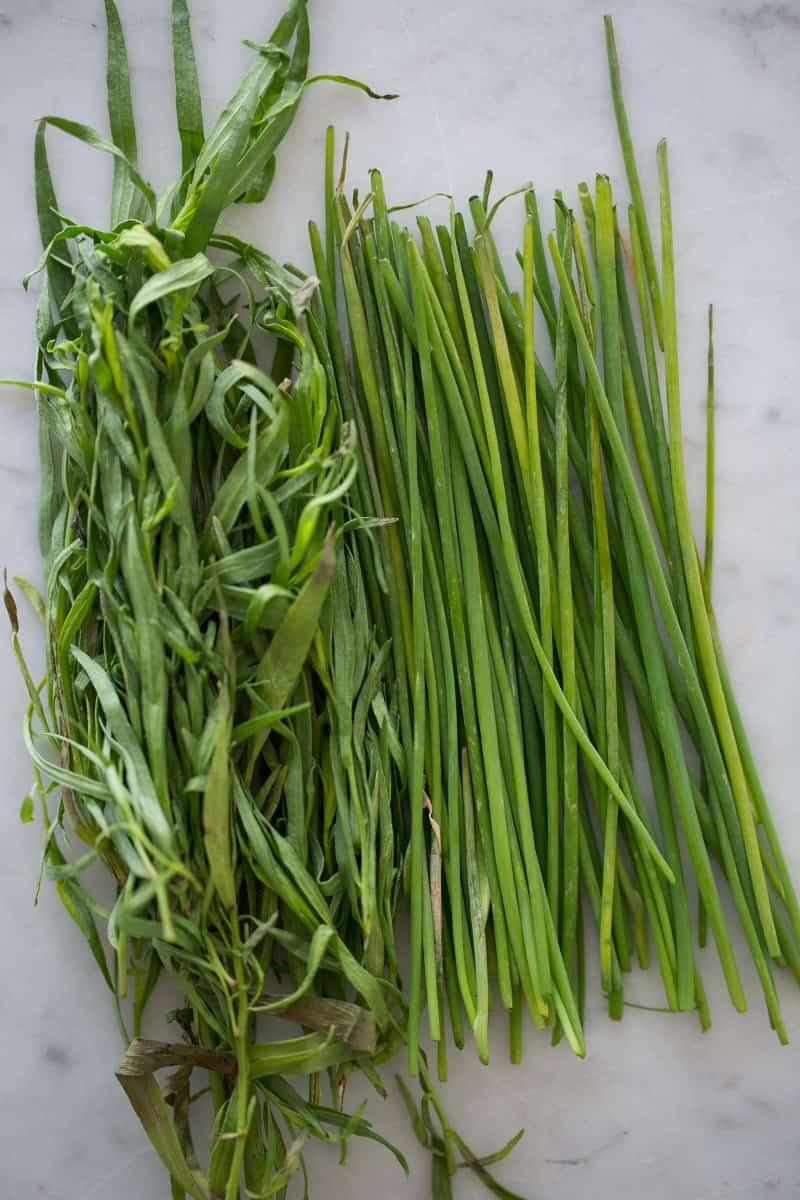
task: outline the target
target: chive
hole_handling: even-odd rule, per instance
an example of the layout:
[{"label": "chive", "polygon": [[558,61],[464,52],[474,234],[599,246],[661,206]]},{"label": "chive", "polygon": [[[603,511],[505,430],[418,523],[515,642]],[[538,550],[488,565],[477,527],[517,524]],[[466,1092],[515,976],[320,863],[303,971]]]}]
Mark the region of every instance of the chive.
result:
[{"label": "chive", "polygon": [[[681,567],[681,557],[671,480],[668,444],[651,322],[645,319],[641,322],[655,438],[656,457],[667,532],[667,541],[664,548],[675,595],[675,604],[690,652],[694,653],[693,641],[690,635],[691,621],[685,577]],[[629,211],[629,222],[636,289],[640,313],[644,314],[647,310],[646,280],[635,216],[631,207]]]},{"label": "chive", "polygon": [[[592,489],[591,493],[597,573],[594,585],[598,603],[596,631],[599,648],[596,676],[597,701],[602,700],[605,724],[603,747],[610,771],[616,775],[619,770],[619,743],[613,571],[609,545],[602,465],[602,457],[599,422],[591,389],[588,385],[586,391],[589,428],[589,447]],[[601,984],[608,994],[620,988],[612,975],[612,929],[617,868],[617,843],[618,805],[610,795],[607,799],[604,833],[604,852],[599,926]],[[595,314],[594,289],[588,269],[581,265],[579,275],[585,308],[591,304],[591,314]],[[584,321],[594,347],[597,338],[596,316],[585,313]],[[594,212],[592,207],[591,238],[595,238]]]},{"label": "chive", "polygon": [[[405,444],[408,457],[408,491],[410,503],[409,537],[411,562],[413,642],[412,695],[414,734],[409,794],[411,806],[411,973],[408,1028],[409,1074],[417,1074],[418,1032],[422,1001],[421,969],[424,951],[426,964],[430,962],[432,947],[424,938],[423,925],[428,928],[429,918],[423,887],[423,802],[425,703],[424,669],[422,660],[425,631],[424,619],[423,566],[416,454],[416,413],[413,394],[406,396]],[[420,365],[424,380],[431,386],[431,366],[424,305],[421,301],[421,283],[416,256],[410,255],[411,285],[414,293]],[[426,980],[429,1017],[432,1040],[438,1040],[438,1006],[436,990],[431,994],[430,978]]]},{"label": "chive", "polygon": [[531,273],[535,274],[535,279],[547,309],[554,319],[556,308],[555,300],[548,269],[548,260],[542,235],[535,190],[531,187],[526,191],[525,198],[526,213],[531,227],[532,244],[533,272],[527,267],[524,272],[526,278]]},{"label": "chive", "polygon": [[[533,296],[533,287],[537,240],[537,219],[530,210],[525,224],[523,249],[525,356],[525,399],[527,439],[534,490],[533,526],[538,565],[539,621],[543,654],[551,664],[553,660],[550,557],[539,434],[539,419],[536,386]],[[555,703],[550,690],[544,687],[542,696],[548,841],[546,873],[548,896],[554,918],[558,921],[560,859],[558,839],[559,821],[559,796],[557,738]],[[535,198],[528,207],[535,210]]]},{"label": "chive", "polygon": [[645,271],[659,345],[664,345],[662,302],[654,251],[648,223],[630,130],[622,92],[621,79],[612,19],[606,14],[604,21],[607,54],[613,105],[628,182],[632,198],[636,224],[642,247]]},{"label": "chive", "polygon": [[[568,328],[566,311],[562,299],[558,313],[555,372],[556,384],[556,405],[555,422],[556,456],[557,570],[561,635],[559,647],[564,695],[569,705],[575,708],[577,701],[577,687],[576,678],[569,522],[570,493],[567,435],[567,376]],[[578,777],[577,746],[571,732],[565,723],[562,727],[564,875],[562,929],[562,950],[569,973],[573,972],[578,911]],[[563,252],[568,267],[572,256],[572,221],[566,227]]]}]

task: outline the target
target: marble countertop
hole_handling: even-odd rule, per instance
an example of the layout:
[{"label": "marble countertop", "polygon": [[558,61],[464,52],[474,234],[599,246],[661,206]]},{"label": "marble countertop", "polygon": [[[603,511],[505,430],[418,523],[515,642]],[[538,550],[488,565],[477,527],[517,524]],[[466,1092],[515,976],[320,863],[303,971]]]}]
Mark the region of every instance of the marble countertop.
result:
[{"label": "marble countertop", "polygon": [[[702,500],[705,305],[715,302],[718,397],[718,522],[715,600],[736,686],[791,866],[800,879],[797,724],[800,707],[800,419],[797,332],[800,302],[799,0],[612,0],[625,85],[648,196],[652,202],[657,138],[668,134],[671,150],[688,466],[696,517]],[[352,132],[351,179],[381,164],[391,196],[410,201],[439,189],[463,198],[479,188],[489,165],[502,192],[532,177],[541,196],[606,170],[622,181],[607,82],[600,5],[592,0],[506,0],[496,7],[477,0],[318,0],[312,6],[313,69],[352,73],[403,96],[390,106],[324,84],[311,90],[279,161],[277,182],[267,204],[240,219],[254,238],[278,255],[306,264],[305,220],[321,208],[322,139],[326,122]],[[702,956],[714,1027],[702,1036],[694,1019],[629,1009],[621,1025],[608,1022],[595,988],[587,1016],[588,1058],[582,1063],[531,1034],[522,1068],[508,1065],[504,1029],[498,1027],[489,1071],[467,1053],[453,1058],[445,1099],[454,1122],[479,1150],[492,1150],[523,1124],[527,1136],[499,1173],[507,1185],[531,1197],[606,1200],[747,1200],[800,1194],[800,993],[783,979],[782,996],[791,1045],[781,1049],[769,1027],[743,940],[737,936],[752,1011],[736,1016],[726,1000],[712,950]],[[40,829],[16,819],[30,776],[20,731],[24,693],[5,637],[0,637],[0,735],[6,780],[0,815],[4,863],[0,876],[0,1146],[0,1196],[24,1200],[155,1200],[168,1194],[166,1179],[112,1075],[121,1049],[111,1006],[82,939],[47,884],[33,909]],[[26,377],[33,368],[33,302],[19,281],[38,258],[31,171],[34,118],[49,111],[104,125],[104,21],[102,0],[5,0],[0,15],[0,137],[4,176],[0,196],[0,375]],[[160,184],[171,178],[176,158],[167,0],[120,0],[133,70],[136,108],[146,173]],[[11,573],[37,578],[35,421],[28,393],[6,388],[0,394],[0,557]],[[428,1196],[428,1171],[396,1095],[370,1101],[370,1117],[407,1151],[416,1169],[407,1183],[380,1147],[352,1143],[348,1168],[337,1167],[335,1151],[314,1147],[309,1155],[312,1197]],[[207,116],[214,115],[249,58],[239,39],[265,36],[279,7],[275,0],[192,0],[194,28]],[[105,220],[110,170],[98,155],[54,136],[49,141],[62,208],[88,222]],[[630,998],[647,1002],[658,982],[641,975],[628,988]],[[458,1197],[484,1195],[476,1181],[458,1178]],[[42,648],[26,629],[25,644],[34,661]]]}]

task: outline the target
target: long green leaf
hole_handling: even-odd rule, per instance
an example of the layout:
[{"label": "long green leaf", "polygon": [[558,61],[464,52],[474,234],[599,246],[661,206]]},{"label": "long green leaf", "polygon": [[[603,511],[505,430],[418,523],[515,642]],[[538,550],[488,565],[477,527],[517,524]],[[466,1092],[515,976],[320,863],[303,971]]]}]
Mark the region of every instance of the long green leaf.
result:
[{"label": "long green leaf", "polygon": [[187,0],[172,0],[172,43],[175,86],[177,123],[181,146],[182,173],[191,170],[204,141],[202,106]]},{"label": "long green leaf", "polygon": [[107,101],[111,135],[112,140],[125,157],[115,158],[112,188],[111,217],[112,227],[131,216],[135,192],[134,183],[128,163],[137,166],[137,146],[126,45],[118,11],[114,0],[105,0],[105,7],[107,26]]}]

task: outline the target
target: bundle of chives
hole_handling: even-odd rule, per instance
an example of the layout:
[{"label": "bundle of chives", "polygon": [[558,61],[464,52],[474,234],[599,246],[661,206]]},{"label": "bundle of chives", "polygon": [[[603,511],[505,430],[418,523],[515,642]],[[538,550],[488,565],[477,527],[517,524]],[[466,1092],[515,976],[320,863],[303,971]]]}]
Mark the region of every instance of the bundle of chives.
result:
[{"label": "bundle of chives", "polygon": [[[688,872],[699,889],[699,940],[709,922],[733,1005],[747,1007],[712,862],[729,889],[760,978],[771,1024],[785,1038],[770,962],[786,963],[800,979],[800,912],[724,665],[710,594],[713,511],[713,355],[709,322],[709,482],[705,564],[698,554],[689,518],[682,445],[670,199],[665,143],[657,148],[661,201],[661,269],[657,267],[622,95],[611,22],[606,23],[612,91],[632,198],[627,239],[619,227],[609,178],[578,187],[585,228],[557,196],[554,233],[544,240],[535,192],[526,191],[519,290],[507,281],[492,237],[489,189],[469,202],[475,233],[459,211],[444,225],[417,218],[417,235],[393,221],[379,172],[372,172],[368,197],[350,206],[333,181],[333,139],[329,130],[325,238],[311,225],[314,264],[328,294],[326,317],[333,324],[337,266],[355,369],[339,373],[338,386],[364,435],[360,449],[372,487],[373,513],[398,519],[387,533],[388,624],[404,649],[393,660],[409,715],[411,833],[408,873],[411,913],[409,1071],[416,1070],[420,1013],[427,1006],[430,1037],[443,1048],[445,1012],[460,1046],[462,1005],[483,1062],[493,983],[510,1019],[512,1058],[519,1059],[522,1011],[583,1054],[581,896],[597,923],[600,977],[612,1017],[623,1013],[623,978],[634,956],[646,967],[652,938],[669,1009],[697,1010],[704,1028],[711,1021],[695,953]],[[555,357],[552,379],[537,356],[534,331],[541,317]],[[645,743],[647,772],[633,766],[632,727]]]}]

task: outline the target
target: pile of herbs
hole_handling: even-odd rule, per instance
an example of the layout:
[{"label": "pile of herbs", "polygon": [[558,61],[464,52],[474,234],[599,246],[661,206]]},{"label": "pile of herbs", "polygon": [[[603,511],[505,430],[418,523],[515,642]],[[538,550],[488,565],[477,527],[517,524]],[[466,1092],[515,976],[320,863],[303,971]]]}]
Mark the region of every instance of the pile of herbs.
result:
[{"label": "pile of herbs", "polygon": [[[335,76],[308,77],[309,34],[305,0],[293,0],[210,132],[205,133],[186,0],[172,0],[172,24],[181,178],[159,198],[140,173],[124,37],[114,1],[107,0],[109,138],[71,120],[43,117],[35,138],[36,200],[44,249],[36,321],[45,595],[21,585],[45,625],[47,671],[34,681],[21,651],[16,601],[5,590],[14,646],[30,695],[24,731],[35,774],[24,817],[38,807],[44,827],[43,866],[84,935],[112,995],[127,1051],[117,1074],[170,1176],[173,1197],[283,1197],[308,1139],[372,1138],[406,1161],[361,1115],[344,1111],[347,1077],[359,1070],[382,1092],[379,1069],[403,1044],[423,1092],[420,1108],[399,1079],[418,1138],[432,1153],[432,1195],[447,1198],[457,1166],[470,1167],[494,1194],[512,1197],[488,1171],[518,1140],[482,1160],[448,1124],[419,1041],[423,1013],[445,1079],[447,1034],[460,1049],[470,1028],[479,1059],[487,1063],[489,1011],[497,1001],[509,1014],[511,1060],[520,1061],[526,1020],[584,1055],[585,905],[596,923],[600,979],[612,1018],[623,1015],[625,973],[656,955],[667,1007],[711,1022],[696,955],[710,927],[734,1006],[746,1003],[719,890],[729,890],[779,1039],[785,1039],[771,963],[800,972],[800,912],[726,670],[711,601],[713,530],[713,363],[709,317],[709,466],[705,556],[698,554],[689,520],[682,443],[667,147],[658,146],[662,260],[658,268],[624,107],[611,23],[606,24],[612,91],[633,205],[621,221],[607,176],[578,188],[582,221],[556,196],[553,233],[545,239],[536,192],[526,185],[517,279],[505,271],[492,236],[491,172],[482,195],[438,226],[420,216],[416,233],[394,220],[377,170],[363,200],[335,184],[333,131],[327,141],[324,233],[311,224],[311,279],[226,231],[221,215],[230,204],[263,200],[305,86]],[[109,229],[73,224],[59,210],[45,148],[48,125],[113,156],[114,172]],[[181,1042],[144,1040],[143,1013],[162,972],[181,990]],[[209,1148],[195,1148],[193,1071],[207,1070],[214,1120]],[[407,983],[400,976],[395,923],[404,896],[411,914]],[[114,880],[110,909],[89,882],[98,860]],[[284,1018],[288,1036],[267,1039],[265,1017]],[[306,1096],[290,1079],[308,1076]]]}]

